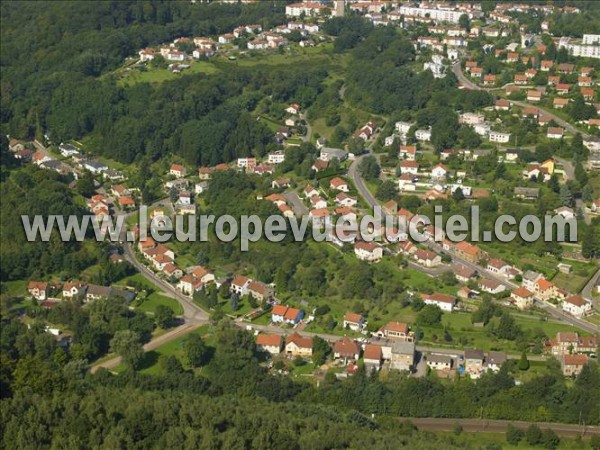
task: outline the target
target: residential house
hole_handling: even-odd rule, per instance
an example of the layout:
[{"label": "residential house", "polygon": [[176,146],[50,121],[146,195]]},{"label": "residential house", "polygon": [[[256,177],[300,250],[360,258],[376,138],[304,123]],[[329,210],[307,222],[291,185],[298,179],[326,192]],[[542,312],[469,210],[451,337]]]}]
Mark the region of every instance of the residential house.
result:
[{"label": "residential house", "polygon": [[273,299],[274,292],[272,287],[262,282],[253,280],[248,283],[247,290],[248,294],[258,301],[263,302]]},{"label": "residential house", "polygon": [[252,280],[246,276],[236,275],[232,281],[230,287],[230,291],[238,295],[239,296],[243,296],[249,294],[248,287]]},{"label": "residential house", "polygon": [[334,359],[342,359],[346,364],[349,362],[358,360],[360,356],[360,348],[359,344],[355,341],[346,336],[343,337],[343,338],[335,342],[334,347]]},{"label": "residential house", "polygon": [[508,143],[510,139],[511,135],[510,133],[506,133],[494,131],[490,131],[489,135],[488,137],[490,142],[503,143]]},{"label": "residential house", "polygon": [[352,207],[357,205],[358,201],[356,198],[342,192],[336,196],[335,202],[340,205],[346,207]]},{"label": "residential house", "polygon": [[397,370],[402,370],[411,371],[413,367],[414,363],[415,351],[415,346],[414,342],[394,342],[392,345],[392,351],[390,363],[390,369]]},{"label": "residential house", "polygon": [[511,104],[510,100],[500,99],[496,100],[494,108],[497,110],[506,111],[510,110]]},{"label": "residential house", "polygon": [[435,354],[430,354],[426,356],[426,362],[427,366],[433,370],[440,371],[447,371],[452,369],[453,361],[452,357],[447,355]]},{"label": "residential house", "polygon": [[338,177],[334,177],[330,182],[330,189],[336,190],[344,192],[349,192],[349,188],[348,183],[344,180]]},{"label": "residential house", "polygon": [[85,299],[87,303],[88,302],[105,298],[109,298],[113,292],[111,287],[89,284],[87,287]]},{"label": "residential house", "polygon": [[471,268],[461,265],[453,265],[453,271],[457,280],[463,283],[468,283],[469,281],[477,276],[477,271]]},{"label": "residential house", "polygon": [[555,88],[558,95],[568,95],[570,91],[572,85],[564,83],[558,83]]},{"label": "residential house", "polygon": [[563,356],[561,360],[561,365],[562,371],[564,376],[572,377],[577,376],[580,374],[584,366],[588,363],[589,359],[587,355],[578,354],[570,355],[568,354]]},{"label": "residential house", "polygon": [[500,259],[494,258],[490,258],[487,264],[486,269],[490,272],[499,275],[506,275],[507,271],[513,267]]},{"label": "residential house", "polygon": [[166,276],[172,279],[179,279],[183,277],[183,271],[173,263],[168,263],[164,266],[163,271]]},{"label": "residential house", "polygon": [[309,199],[314,196],[318,196],[319,194],[319,192],[310,184],[306,186],[303,192],[304,192],[304,194],[305,198]]},{"label": "residential house", "polygon": [[419,165],[416,161],[412,160],[405,160],[400,163],[400,170],[401,174],[410,174],[415,175],[418,173]]},{"label": "residential house", "polygon": [[269,153],[268,156],[267,162],[270,164],[274,164],[275,165],[283,163],[285,159],[285,153],[282,151],[274,151],[276,152]]},{"label": "residential house", "polygon": [[287,311],[288,307],[284,305],[279,304],[272,306],[271,313],[271,321],[274,323],[283,323],[285,320],[285,315]]},{"label": "residential house", "polygon": [[171,175],[173,175],[177,178],[182,178],[186,176],[187,172],[185,167],[179,164],[172,164],[170,168],[169,173]]},{"label": "residential house", "polygon": [[286,338],[285,351],[286,355],[296,357],[294,356],[305,357],[312,357],[313,345],[312,339],[308,337],[304,337],[297,333],[294,333]]},{"label": "residential house", "polygon": [[420,264],[426,267],[436,267],[440,265],[442,261],[441,256],[434,252],[428,250],[418,249],[414,254],[414,258],[418,264]]},{"label": "residential house", "polygon": [[274,305],[272,311],[272,322],[277,323],[285,323],[293,326],[299,323],[303,319],[305,314],[303,310],[283,305]]},{"label": "residential house", "polygon": [[356,256],[360,259],[364,261],[373,262],[377,262],[382,259],[383,255],[383,248],[375,242],[371,242],[359,241],[354,245],[354,249]]},{"label": "residential house", "polygon": [[77,299],[82,298],[85,294],[87,287],[86,285],[78,281],[68,281],[63,286],[62,294],[63,298],[73,299]]},{"label": "residential house", "polygon": [[318,172],[323,171],[327,169],[329,164],[328,161],[321,159],[317,159],[313,164],[311,167],[312,170],[318,173]]},{"label": "residential house", "polygon": [[478,247],[465,241],[461,241],[454,246],[455,254],[460,258],[467,260],[468,262],[476,264],[484,257],[485,257],[485,253]]},{"label": "residential house", "polygon": [[503,284],[496,280],[486,278],[482,278],[478,284],[480,289],[486,292],[493,294],[497,294],[502,292],[506,290],[505,286]]},{"label": "residential house", "polygon": [[300,105],[293,103],[294,104],[290,104],[286,110],[287,113],[295,115],[299,114],[301,109]]},{"label": "residential house", "polygon": [[576,317],[580,318],[592,312],[592,302],[584,298],[580,295],[574,295],[566,298],[562,303],[562,310]]},{"label": "residential house", "polygon": [[561,139],[564,135],[564,129],[561,127],[548,127],[547,133],[547,137],[551,139]]},{"label": "residential house", "polygon": [[327,202],[321,197],[317,195],[318,196],[314,196],[310,197],[310,202],[313,209],[322,209],[327,208]]},{"label": "residential house", "polygon": [[416,146],[412,145],[401,145],[400,148],[399,154],[400,158],[406,159],[409,160],[415,160],[416,156]]},{"label": "residential house", "polygon": [[507,356],[504,352],[496,351],[490,351],[487,356],[486,361],[486,366],[488,370],[492,370],[494,372],[498,372],[501,368],[503,364],[507,361]]},{"label": "residential house", "polygon": [[29,281],[27,288],[27,292],[37,300],[42,301],[46,300],[48,298],[50,291],[50,287],[47,282],[35,281]]},{"label": "residential house", "polygon": [[412,333],[409,332],[409,327],[407,323],[390,322],[378,330],[377,336],[382,337],[397,339],[404,341],[413,341],[414,337]]},{"label": "residential house", "polygon": [[555,214],[560,215],[565,219],[568,220],[574,219],[576,217],[575,215],[575,211],[571,208],[566,206],[562,206],[554,210]]},{"label": "residential house", "polygon": [[567,355],[565,354],[576,353],[580,350],[579,349],[580,338],[577,332],[557,332],[556,338],[550,341],[550,345],[551,353],[556,356]]},{"label": "residential house", "polygon": [[433,167],[431,171],[431,175],[432,179],[440,181],[445,181],[448,174],[448,170],[446,166],[442,163],[438,163],[437,165]]},{"label": "residential house", "polygon": [[66,143],[61,143],[59,146],[59,152],[60,152],[62,156],[69,157],[78,155],[80,153],[78,149],[74,145]]},{"label": "residential house", "polygon": [[364,348],[363,355],[363,360],[367,374],[375,370],[379,370],[381,366],[382,360],[382,350],[381,346],[376,345],[372,344],[366,344]]},{"label": "residential house", "polygon": [[536,288],[536,282],[541,278],[543,274],[530,270],[523,272],[522,279],[522,283],[523,287],[527,288],[531,292],[535,292]]},{"label": "residential house", "polygon": [[527,101],[532,102],[537,102],[541,101],[542,97],[542,92],[538,90],[528,90],[527,95]]},{"label": "residential house", "polygon": [[454,308],[456,303],[456,299],[449,295],[435,292],[431,294],[421,294],[422,297],[425,304],[438,306],[441,310],[447,312],[451,312]]},{"label": "residential house", "polygon": [[479,378],[484,371],[483,362],[484,364],[484,351],[477,349],[465,349],[464,355],[465,363],[465,372],[475,379]]},{"label": "residential house", "polygon": [[553,107],[556,109],[561,109],[568,105],[569,101],[569,99],[567,98],[561,98],[557,97],[553,99]]},{"label": "residential house", "polygon": [[553,298],[555,298],[559,295],[557,287],[553,283],[549,281],[544,278],[539,278],[535,283],[535,288],[534,293],[537,298],[543,301],[547,301]]},{"label": "residential house", "polygon": [[353,331],[359,332],[363,330],[366,325],[366,323],[363,316],[359,314],[349,312],[344,315],[343,322],[343,329],[350,329]]},{"label": "residential house", "polygon": [[530,308],[534,303],[534,294],[528,289],[524,287],[519,287],[511,292],[511,298],[514,302],[517,308],[524,310]]},{"label": "residential house", "polygon": [[260,333],[256,338],[256,342],[257,348],[261,351],[269,353],[272,355],[276,355],[281,352],[282,346],[283,341],[282,336],[273,334]]},{"label": "residential house", "polygon": [[214,172],[212,168],[208,167],[200,167],[198,170],[200,180],[206,181],[211,179],[213,172]]},{"label": "residential house", "polygon": [[415,134],[415,138],[420,141],[430,141],[431,139],[431,128],[427,129],[422,129],[416,130]]}]

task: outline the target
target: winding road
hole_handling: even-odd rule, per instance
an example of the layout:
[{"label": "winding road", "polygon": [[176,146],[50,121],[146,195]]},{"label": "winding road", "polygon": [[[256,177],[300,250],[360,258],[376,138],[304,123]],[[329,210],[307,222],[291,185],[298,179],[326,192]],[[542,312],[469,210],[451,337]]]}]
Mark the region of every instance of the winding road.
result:
[{"label": "winding road", "polygon": [[[577,327],[589,333],[595,334],[600,331],[600,327],[587,321],[565,314],[562,310],[547,302],[536,302],[538,306],[552,316],[562,321]],[[352,180],[357,190],[370,207],[381,206],[377,200],[369,190],[366,185],[358,169],[361,160],[370,154],[371,149],[369,148],[367,153],[362,155],[354,160],[348,170],[348,175]],[[503,284],[508,289],[515,289],[519,286],[503,277],[489,272],[484,268],[452,253],[451,254],[453,261],[461,264]],[[441,253],[443,249],[437,242],[427,241],[424,244],[437,253]],[[410,266],[414,268],[425,272],[418,264],[416,267]]]},{"label": "winding road", "polygon": [[[588,134],[580,130],[555,114],[537,105],[521,101],[510,100],[512,103],[522,108],[529,107],[535,107],[546,116],[549,117],[559,125],[573,134],[580,134],[585,139],[590,137]],[[504,88],[485,88],[478,85],[473,82],[464,75],[459,59],[452,66],[452,70],[461,84],[465,88],[469,90],[476,90],[489,92]]]}]

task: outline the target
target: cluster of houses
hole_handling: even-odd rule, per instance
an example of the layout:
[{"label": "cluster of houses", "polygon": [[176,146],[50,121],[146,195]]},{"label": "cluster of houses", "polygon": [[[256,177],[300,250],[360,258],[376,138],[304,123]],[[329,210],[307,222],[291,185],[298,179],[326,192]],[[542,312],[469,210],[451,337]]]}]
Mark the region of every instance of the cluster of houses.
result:
[{"label": "cluster of houses", "polygon": [[[414,370],[416,352],[414,342],[401,340],[383,345],[371,344],[362,344],[348,337],[344,336],[333,344],[333,356],[335,360],[339,360],[346,365],[355,365],[362,356],[366,368],[369,373],[373,370],[379,370],[384,361],[389,361],[390,369],[409,371]],[[300,357],[310,359],[313,353],[313,340],[296,332],[283,339],[283,336],[262,333],[257,336],[256,341],[257,347],[261,350],[269,353],[274,356],[282,354],[287,357]]]},{"label": "cluster of houses", "polygon": [[28,282],[27,289],[28,294],[36,300],[41,302],[42,306],[46,308],[51,308],[63,300],[80,300],[86,302],[90,302],[104,298],[115,297],[123,298],[126,303],[130,303],[134,299],[136,295],[135,291],[116,287],[96,285],[74,280],[63,283],[53,283],[42,281],[33,280]]},{"label": "cluster of houses", "polygon": [[[25,143],[19,140],[13,138],[9,138],[9,150],[15,159],[23,163],[32,163],[41,168],[54,171],[62,175],[71,175],[74,179],[78,179],[80,174],[72,167],[62,161],[53,158],[47,154],[41,151],[34,151]],[[61,144],[61,153],[63,153],[63,146],[75,147],[69,144]]]},{"label": "cluster of houses", "polygon": [[581,336],[576,332],[562,331],[564,332],[557,332],[556,337],[546,342],[546,351],[560,361],[564,376],[575,376],[579,374],[583,368],[589,361],[591,355],[597,354],[600,343],[600,335],[592,336]]},{"label": "cluster of houses", "polygon": [[[368,373],[380,370],[384,363],[388,364],[391,370],[414,372],[418,361],[414,340],[390,336],[390,339],[379,342],[367,343],[362,343],[347,336],[344,336],[332,344],[333,358],[348,367],[349,374],[356,365],[361,357]],[[464,353],[458,354],[448,354],[430,353],[424,356],[425,363],[430,369],[447,376],[455,370],[462,375],[468,375],[475,380],[489,370],[497,373],[508,358],[504,352],[491,351],[486,354],[482,350],[472,349],[465,349]],[[311,359],[313,351],[313,340],[295,332],[285,338],[281,335],[262,333],[258,334],[256,338],[257,348],[273,356],[298,357]]]},{"label": "cluster of houses", "polygon": [[315,46],[315,42],[310,36],[319,32],[319,25],[315,23],[308,23],[297,21],[277,26],[270,30],[264,31],[261,25],[256,24],[237,26],[232,32],[219,35],[214,38],[202,36],[194,37],[178,37],[170,43],[163,45],[158,48],[145,48],[138,51],[139,60],[143,63],[154,60],[157,56],[161,56],[166,61],[170,63],[169,67],[175,74],[190,67],[184,63],[192,59],[197,60],[213,57],[223,47],[228,48],[238,40],[246,40],[248,50],[260,50],[272,48],[277,48],[289,45],[289,40],[285,37],[293,32],[299,33],[301,37],[299,45],[303,47]]}]

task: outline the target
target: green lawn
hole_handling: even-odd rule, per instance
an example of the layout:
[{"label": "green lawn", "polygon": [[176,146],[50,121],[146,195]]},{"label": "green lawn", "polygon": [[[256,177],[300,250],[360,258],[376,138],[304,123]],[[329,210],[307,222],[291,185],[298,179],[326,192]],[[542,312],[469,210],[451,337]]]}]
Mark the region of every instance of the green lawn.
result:
[{"label": "green lawn", "polygon": [[135,302],[134,306],[139,310],[147,313],[154,314],[157,307],[160,305],[166,306],[172,309],[177,316],[183,314],[183,309],[180,303],[176,300],[172,298],[168,297],[156,292],[155,292],[146,298]]},{"label": "green lawn", "polygon": [[123,76],[119,81],[119,85],[128,85],[143,82],[154,83],[158,83],[175,79],[188,74],[194,74],[198,73],[213,74],[218,72],[220,69],[210,62],[200,61],[196,61],[185,64],[190,64],[190,68],[185,70],[180,73],[174,73],[166,68],[158,68],[147,66],[145,72],[135,68],[128,72],[123,72]]},{"label": "green lawn", "polygon": [[[205,342],[209,345],[214,345],[214,341],[207,334],[212,333],[212,327],[208,325],[204,325],[194,330],[190,333],[179,337],[158,347],[152,351],[146,352],[144,360],[141,366],[140,372],[147,374],[156,374],[160,373],[159,358],[162,356],[167,356],[174,355],[181,361],[185,368],[189,368],[185,360],[183,348],[184,339],[190,334],[198,334],[205,337]],[[120,365],[114,370],[119,373],[125,370],[125,365]]]}]

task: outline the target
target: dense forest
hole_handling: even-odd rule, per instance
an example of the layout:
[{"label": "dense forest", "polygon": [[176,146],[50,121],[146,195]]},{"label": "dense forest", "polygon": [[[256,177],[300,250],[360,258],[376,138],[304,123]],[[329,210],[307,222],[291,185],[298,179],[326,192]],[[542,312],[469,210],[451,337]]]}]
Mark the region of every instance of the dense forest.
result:
[{"label": "dense forest", "polygon": [[[269,27],[284,20],[284,4],[267,2],[251,5],[193,5],[188,2],[104,2],[99,5],[84,2],[2,3],[2,42],[1,119],[3,132],[21,138],[41,137],[42,133],[49,131],[53,140],[57,142],[92,134],[97,138],[97,150],[100,154],[128,163],[144,153],[155,159],[168,151],[180,154],[191,163],[214,164],[254,152],[264,154],[269,135],[265,127],[251,120],[248,113],[263,96],[272,95],[275,101],[296,101],[305,105],[314,100],[323,72],[312,70],[229,71],[211,78],[200,74],[159,86],[143,84],[129,88],[119,87],[111,72],[141,48],[162,43],[182,35],[212,35],[231,31],[236,25],[257,23]],[[252,94],[243,94],[242,89],[253,85]]]},{"label": "dense forest", "polygon": [[[550,361],[548,374],[516,386],[508,364],[497,374],[484,375],[477,383],[467,380],[448,383],[434,377],[412,378],[399,373],[383,380],[360,369],[350,380],[340,381],[330,372],[319,386],[272,375],[258,362],[262,360],[251,334],[225,321],[217,323],[214,348],[197,336],[186,338],[184,361],[172,356],[161,357],[159,375],[144,375],[136,371],[140,359],[134,357],[143,341],[129,338],[131,331],[117,332],[110,342],[111,347],[124,356],[128,370],[117,377],[103,370],[90,376],[85,355],[78,352],[65,353],[42,327],[24,325],[4,315],[1,340],[2,435],[5,448],[64,446],[116,448],[121,447],[149,448],[160,447],[233,448],[336,448],[344,447],[397,448],[402,445],[420,449],[422,438],[409,426],[399,424],[398,417],[479,417],[515,420],[581,422],[596,425],[599,421],[600,374],[596,364],[588,365],[573,383],[566,384],[557,361]],[[82,314],[70,310],[76,306],[64,304],[51,319],[72,327]],[[116,321],[105,322],[108,312],[103,305],[88,312],[93,326],[111,330]]]}]

